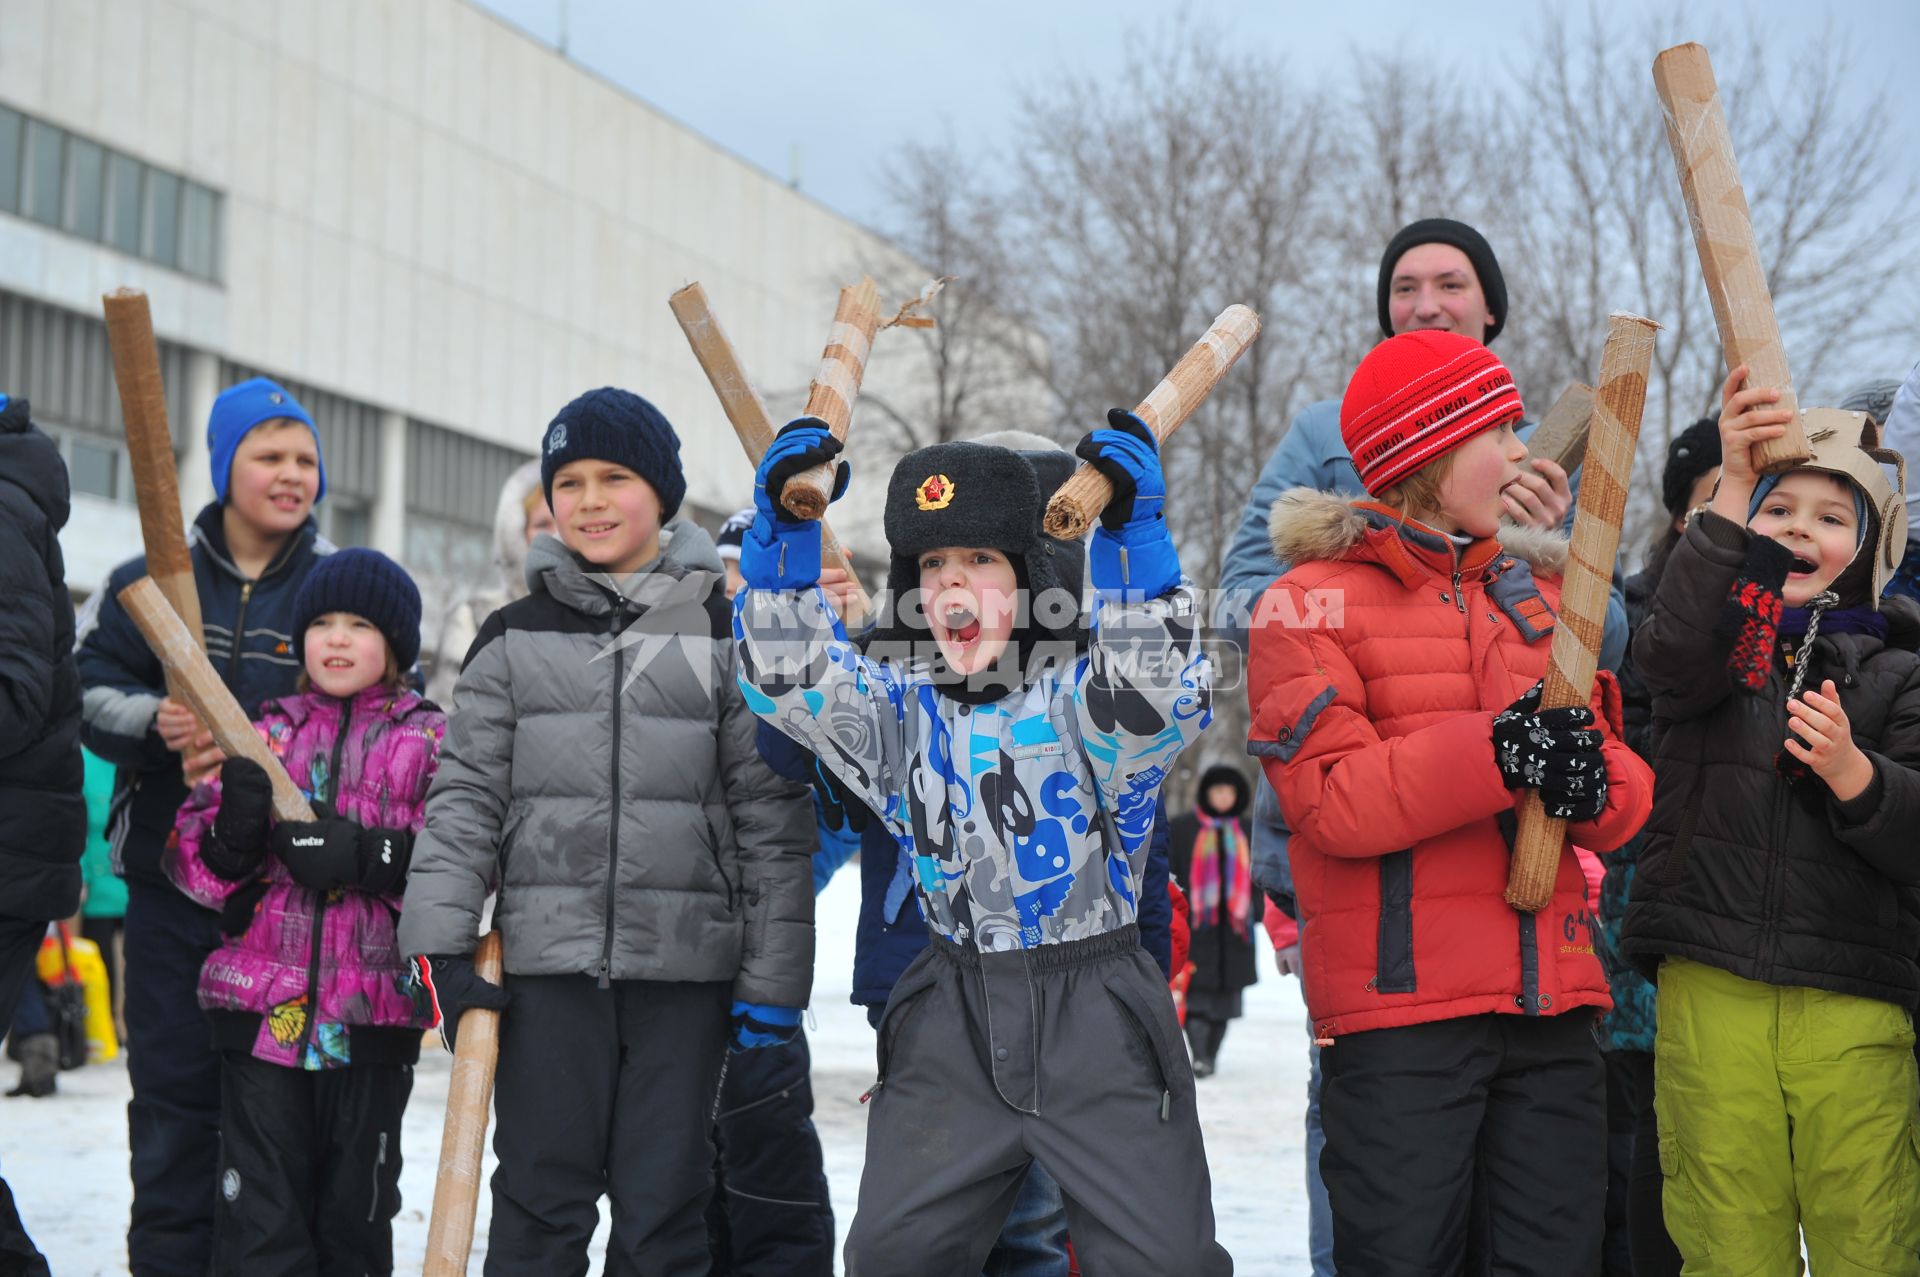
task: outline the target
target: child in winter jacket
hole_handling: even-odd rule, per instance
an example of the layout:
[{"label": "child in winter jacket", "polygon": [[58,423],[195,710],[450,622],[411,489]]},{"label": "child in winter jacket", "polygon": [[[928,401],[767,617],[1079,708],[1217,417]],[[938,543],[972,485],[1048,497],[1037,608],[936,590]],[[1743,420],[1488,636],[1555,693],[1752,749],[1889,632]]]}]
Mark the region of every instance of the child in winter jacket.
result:
[{"label": "child in winter jacket", "polygon": [[[187,708],[167,698],[161,666],[117,596],[148,569],[143,556],[116,567],[80,617],[77,662],[84,691],[82,744],[117,768],[109,826],[114,868],[127,882],[124,939],[128,1047],[131,1218],[127,1233],[129,1266],[137,1273],[203,1274],[210,1264],[215,1202],[205,1186],[216,1178],[219,1153],[220,1065],[195,1004],[198,972],[221,940],[215,914],[188,899],[168,881],[160,861],[190,787],[219,762],[221,754]],[[196,515],[186,533],[209,658],[244,711],[254,715],[267,700],[294,692],[301,666],[292,653],[297,632],[289,613],[305,577],[333,547],[320,537],[312,512],[326,494],[325,468],[314,420],[287,388],[258,376],[228,388],[215,399],[205,431],[215,500]]]},{"label": "child in winter jacket", "polygon": [[1651,748],[1660,786],[1623,930],[1625,951],[1660,983],[1654,1090],[1667,1226],[1693,1274],[1794,1274],[1804,1246],[1814,1274],[1920,1272],[1920,1101],[1911,1018],[1920,1000],[1920,641],[1920,608],[1881,593],[1905,551],[1904,465],[1864,413],[1810,408],[1801,414],[1812,460],[1783,475],[1757,475],[1751,446],[1782,434],[1787,416],[1772,388],[1744,387],[1744,365],[1726,380],[1719,426],[1724,466],[1716,493],[1672,551],[1633,651],[1652,698]]},{"label": "child in winter jacket", "polygon": [[[528,596],[497,610],[481,627],[456,686],[446,746],[409,884],[400,937],[449,1035],[467,1006],[504,1007],[494,1102],[497,1156],[486,1271],[491,1275],[583,1272],[603,1193],[612,1199],[611,1268],[642,1273],[706,1272],[709,1260],[704,1214],[712,1184],[711,1116],[729,1043],[741,1049],[791,1038],[810,993],[813,956],[811,857],[816,833],[804,790],[774,776],[755,750],[756,721],[737,688],[719,560],[705,531],[677,514],[686,490],[676,433],[654,405],[626,390],[587,391],[560,411],[542,438],[541,477],[560,537],[538,536],[527,553]],[[505,989],[480,981],[471,964],[486,896],[497,884]]]},{"label": "child in winter jacket", "polygon": [[[808,748],[908,851],[933,939],[895,985],[881,1022],[860,1200],[845,1252],[849,1277],[977,1274],[1033,1161],[1059,1183],[1074,1244],[1091,1272],[1225,1274],[1231,1263],[1213,1239],[1213,1215],[1192,1079],[1163,973],[1139,946],[1140,883],[1159,787],[1175,757],[1210,720],[1210,692],[1192,599],[1160,513],[1165,484],[1152,434],[1122,412],[1080,447],[1116,484],[1089,551],[1098,607],[1090,637],[1056,566],[1081,551],[1041,533],[1041,491],[1032,462],[1014,450],[975,443],[942,443],[907,455],[892,474],[885,511],[893,617],[864,654],[849,642],[820,589],[819,525],[789,519],[779,501],[787,479],[838,454],[841,445],[812,418],[789,424],[760,463],[735,615],[743,687],[755,712]],[[1141,1192],[1140,1167],[1179,1167],[1180,1174]]]},{"label": "child in winter jacket", "polygon": [[1605,1137],[1601,1062],[1593,1037],[1594,1011],[1609,1006],[1605,977],[1594,954],[1585,880],[1571,848],[1563,849],[1550,907],[1533,916],[1505,904],[1515,797],[1532,788],[1582,847],[1611,850],[1640,828],[1651,800],[1649,771],[1617,738],[1617,693],[1604,673],[1594,697],[1603,710],[1539,708],[1567,544],[1560,536],[1501,526],[1502,494],[1527,452],[1511,432],[1523,409],[1509,372],[1485,347],[1452,333],[1418,330],[1384,341],[1358,366],[1341,405],[1342,430],[1371,499],[1352,501],[1296,488],[1276,501],[1271,520],[1276,558],[1294,566],[1269,589],[1255,614],[1250,651],[1251,741],[1294,829],[1290,848],[1308,1009],[1323,1050],[1324,1173],[1334,1217],[1334,1261],[1343,1272],[1444,1271],[1465,1257],[1476,1177],[1488,1182],[1487,1244],[1513,1274],[1590,1273],[1601,1248]]},{"label": "child in winter jacket", "polygon": [[293,604],[294,650],[304,669],[299,693],[269,703],[258,725],[269,748],[316,809],[313,822],[276,821],[267,773],[248,759],[230,759],[183,806],[162,866],[182,893],[218,913],[223,942],[201,969],[198,994],[221,1058],[221,1155],[213,1272],[220,1274],[308,1271],[392,1272],[391,1220],[399,1209],[400,1129],[423,1025],[401,985],[406,971],[395,945],[395,916],[444,729],[441,712],[403,686],[419,648],[420,595],[403,570],[375,550],[355,549],[332,554],[311,572]]}]

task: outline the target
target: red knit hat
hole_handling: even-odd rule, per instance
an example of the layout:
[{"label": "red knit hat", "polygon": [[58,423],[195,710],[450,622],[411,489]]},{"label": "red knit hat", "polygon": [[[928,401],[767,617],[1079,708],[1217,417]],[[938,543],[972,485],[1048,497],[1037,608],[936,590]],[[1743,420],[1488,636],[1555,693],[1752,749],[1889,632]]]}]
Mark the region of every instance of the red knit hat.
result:
[{"label": "red knit hat", "polygon": [[1525,411],[1510,372],[1488,348],[1464,336],[1443,330],[1421,330],[1399,334],[1377,345],[1362,361],[1350,381],[1341,406],[1341,432],[1366,491],[1377,496],[1416,470],[1457,447],[1479,433],[1519,419]]}]

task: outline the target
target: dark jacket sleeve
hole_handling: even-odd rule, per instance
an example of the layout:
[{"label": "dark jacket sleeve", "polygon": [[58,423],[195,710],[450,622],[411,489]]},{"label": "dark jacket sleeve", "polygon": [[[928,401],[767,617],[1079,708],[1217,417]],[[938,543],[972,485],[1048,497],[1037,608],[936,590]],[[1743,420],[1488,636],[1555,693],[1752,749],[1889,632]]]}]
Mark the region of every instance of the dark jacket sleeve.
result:
[{"label": "dark jacket sleeve", "polygon": [[1632,658],[1652,703],[1654,715],[1672,722],[1701,717],[1717,707],[1734,689],[1727,665],[1735,640],[1723,631],[1728,608],[1755,539],[1746,529],[1707,510],[1694,517],[1670,556],[1645,621],[1633,638]]},{"label": "dark jacket sleeve", "polygon": [[44,546],[37,546],[9,509],[0,513],[0,597],[6,601],[0,608],[0,760],[40,743],[53,707],[56,652],[55,606],[68,606],[64,596],[56,601],[45,568]]},{"label": "dark jacket sleeve", "polygon": [[142,560],[117,568],[83,620],[76,658],[83,692],[82,742],[92,753],[119,767],[150,771],[170,764],[175,759],[155,730],[155,715],[166,690],[162,668],[118,598],[119,591],[145,572]]},{"label": "dark jacket sleeve", "polygon": [[815,779],[815,756],[803,746],[765,722],[761,721],[757,724],[755,744],[762,759],[775,774],[794,783],[811,784]]},{"label": "dark jacket sleeve", "polygon": [[1172,905],[1168,890],[1169,875],[1168,860],[1169,823],[1164,798],[1157,800],[1153,829],[1150,837],[1137,914],[1142,945],[1167,977],[1171,979]]},{"label": "dark jacket sleeve", "polygon": [[1828,797],[1834,835],[1891,880],[1909,886],[1920,885],[1920,854],[1913,832],[1920,827],[1920,670],[1910,676],[1897,695],[1879,750],[1866,752],[1876,774],[1867,791],[1848,804]]}]

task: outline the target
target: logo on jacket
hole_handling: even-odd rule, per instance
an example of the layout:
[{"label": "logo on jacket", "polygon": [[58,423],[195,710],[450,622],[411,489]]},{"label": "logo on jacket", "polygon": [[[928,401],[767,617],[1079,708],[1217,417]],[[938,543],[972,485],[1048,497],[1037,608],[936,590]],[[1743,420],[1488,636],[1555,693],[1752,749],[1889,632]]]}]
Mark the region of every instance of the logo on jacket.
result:
[{"label": "logo on jacket", "polygon": [[934,511],[947,508],[952,502],[954,487],[951,480],[944,474],[934,474],[925,479],[915,491],[915,497],[918,508],[924,511]]}]

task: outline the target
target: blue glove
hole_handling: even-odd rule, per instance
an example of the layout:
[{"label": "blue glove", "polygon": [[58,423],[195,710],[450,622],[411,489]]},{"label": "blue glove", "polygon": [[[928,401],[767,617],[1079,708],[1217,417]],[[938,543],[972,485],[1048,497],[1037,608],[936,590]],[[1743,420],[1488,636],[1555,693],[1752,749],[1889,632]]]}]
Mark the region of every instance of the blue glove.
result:
[{"label": "blue glove", "polygon": [[1075,448],[1076,454],[1090,464],[1112,483],[1115,495],[1100,514],[1101,524],[1115,534],[1130,523],[1161,520],[1165,493],[1165,479],[1154,435],[1137,416],[1119,408],[1108,412],[1108,428],[1090,431]]},{"label": "blue glove", "polygon": [[788,1043],[798,1034],[802,1009],[765,1006],[737,1000],[731,1005],[732,1033],[731,1049],[736,1052]]},{"label": "blue glove", "polygon": [[[844,447],[817,418],[801,417],[783,427],[763,457],[756,472],[754,492],[755,520],[743,537],[740,565],[743,579],[750,588],[765,590],[791,590],[809,588],[818,582],[820,571],[820,531],[818,522],[794,519],[779,502],[786,481],[809,469],[832,461]],[[851,469],[842,461],[830,499],[838,499],[846,489]]]},{"label": "blue glove", "polygon": [[1113,484],[1116,495],[1101,513],[1101,526],[1094,532],[1089,549],[1089,569],[1093,585],[1100,595],[1125,601],[1144,601],[1162,596],[1178,586],[1181,576],[1177,553],[1162,514],[1166,482],[1153,433],[1133,414],[1116,408],[1108,413],[1109,428],[1092,430],[1074,450]]}]

